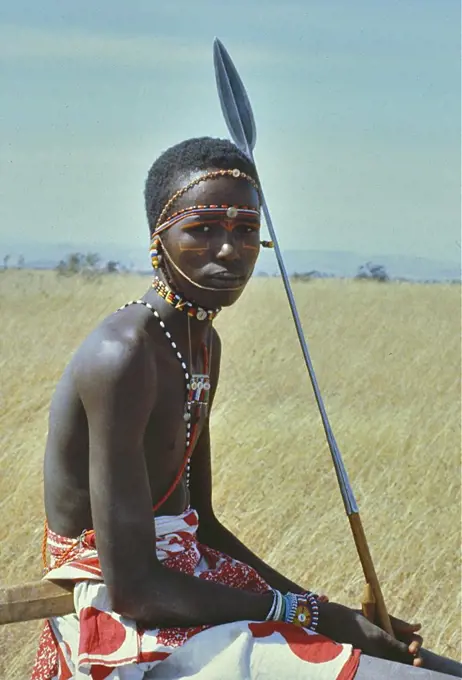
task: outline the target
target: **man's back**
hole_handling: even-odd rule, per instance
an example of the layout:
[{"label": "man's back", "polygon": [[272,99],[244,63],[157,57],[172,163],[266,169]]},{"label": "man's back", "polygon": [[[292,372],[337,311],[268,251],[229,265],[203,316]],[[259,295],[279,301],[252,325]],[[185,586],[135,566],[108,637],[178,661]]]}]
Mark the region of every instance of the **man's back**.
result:
[{"label": "man's back", "polygon": [[[151,311],[144,306],[134,305],[109,316],[87,337],[78,349],[63,373],[52,399],[44,467],[46,512],[49,526],[61,535],[75,537],[84,530],[93,528],[89,481],[90,449],[88,419],[79,391],[79,381],[90,357],[95,361],[95,354],[103,359],[112,352],[120,351],[120,345],[129,346],[131,351],[140,351],[156,365],[156,383],[153,387],[158,393],[144,436],[145,461],[153,502],[162,495],[169,483],[174,477],[184,455],[186,424],[183,417],[184,395],[184,375],[172,350]],[[187,506],[189,497],[186,485],[181,482],[175,491],[158,512],[162,514],[180,514]],[[126,395],[127,400],[136,400],[136,393]],[[130,457],[130,450],[124,453]]]}]

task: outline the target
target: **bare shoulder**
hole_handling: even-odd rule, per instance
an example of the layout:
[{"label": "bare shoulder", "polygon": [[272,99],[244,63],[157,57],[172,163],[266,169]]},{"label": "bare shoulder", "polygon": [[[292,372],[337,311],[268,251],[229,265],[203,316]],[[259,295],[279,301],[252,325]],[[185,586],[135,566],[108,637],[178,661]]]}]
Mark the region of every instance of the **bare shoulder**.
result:
[{"label": "bare shoulder", "polygon": [[126,389],[131,383],[139,389],[145,384],[155,385],[156,372],[156,341],[147,330],[147,321],[150,311],[136,306],[131,309],[123,310],[108,317],[86,338],[78,349],[71,363],[71,370],[77,390],[81,392],[100,390],[109,385],[117,386],[122,380]]}]

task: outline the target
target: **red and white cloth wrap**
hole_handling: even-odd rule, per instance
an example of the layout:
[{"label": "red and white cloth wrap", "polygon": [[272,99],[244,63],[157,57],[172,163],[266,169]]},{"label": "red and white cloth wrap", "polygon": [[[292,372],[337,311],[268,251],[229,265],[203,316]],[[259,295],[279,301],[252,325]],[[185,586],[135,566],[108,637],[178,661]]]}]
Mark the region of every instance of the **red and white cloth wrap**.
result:
[{"label": "red and white cloth wrap", "polygon": [[[111,610],[107,589],[104,583],[93,535],[80,541],[66,556],[64,564],[53,568],[57,561],[75,541],[49,531],[48,544],[52,568],[44,578],[75,581],[74,599],[76,613],[47,620],[41,638],[31,680],[141,680],[193,678],[208,680],[298,679],[333,680],[347,680],[354,678],[359,661],[359,652],[348,645],[340,644],[301,628],[286,623],[241,621],[221,625],[184,628],[143,629],[132,620],[123,617]],[[155,518],[157,557],[168,567],[200,578],[259,593],[267,592],[269,587],[254,569],[197,541],[198,516],[194,510],[188,510],[179,516],[164,516]]]}]

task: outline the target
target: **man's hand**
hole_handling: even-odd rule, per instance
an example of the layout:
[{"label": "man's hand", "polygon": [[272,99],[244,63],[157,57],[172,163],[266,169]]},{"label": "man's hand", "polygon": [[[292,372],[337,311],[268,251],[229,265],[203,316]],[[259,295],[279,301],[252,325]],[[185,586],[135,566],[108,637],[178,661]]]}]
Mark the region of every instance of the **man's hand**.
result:
[{"label": "man's hand", "polygon": [[397,639],[407,644],[409,653],[414,657],[413,662],[413,666],[422,666],[422,660],[419,654],[423,642],[423,638],[416,633],[421,629],[421,624],[411,624],[394,617],[390,617],[390,621],[394,632]]},{"label": "man's hand", "polygon": [[395,639],[373,623],[367,620],[360,612],[336,603],[323,603],[319,602],[319,621],[318,632],[339,642],[348,643],[361,650],[368,655],[412,665],[420,666],[422,662],[418,655],[423,639],[415,633],[420,629],[420,624],[409,624],[398,619],[391,617],[391,623],[397,637]]}]

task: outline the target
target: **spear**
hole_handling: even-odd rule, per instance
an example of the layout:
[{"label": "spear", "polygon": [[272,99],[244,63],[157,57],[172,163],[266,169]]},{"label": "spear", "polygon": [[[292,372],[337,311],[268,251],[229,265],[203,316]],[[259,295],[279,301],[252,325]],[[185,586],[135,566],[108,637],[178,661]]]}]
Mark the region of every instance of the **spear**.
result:
[{"label": "spear", "polygon": [[[283,258],[266,200],[259,181],[262,208],[268,230],[272,239],[278,265],[282,278],[305,362],[319,411],[332,458],[344,505],[366,581],[363,602],[363,613],[369,618],[374,619],[376,613],[378,622],[382,629],[394,636],[390,621],[362,523],[357,504],[341,455],[330,424],[316,377]],[[237,147],[242,150],[256,166],[253,152],[256,141],[256,125],[250,102],[241,79],[228,53],[220,40],[216,38],[213,45],[215,74],[222,111],[230,134]]]}]

